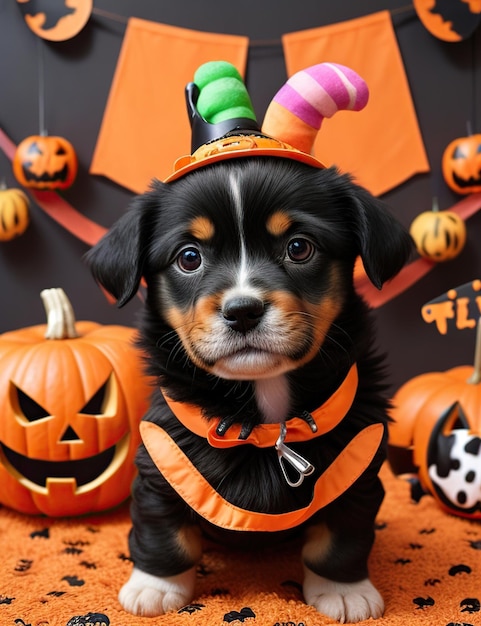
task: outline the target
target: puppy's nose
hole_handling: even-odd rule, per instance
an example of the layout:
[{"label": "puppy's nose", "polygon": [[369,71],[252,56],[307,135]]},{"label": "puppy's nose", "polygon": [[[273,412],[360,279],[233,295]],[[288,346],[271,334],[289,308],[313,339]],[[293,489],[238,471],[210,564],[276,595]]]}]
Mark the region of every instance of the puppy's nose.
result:
[{"label": "puppy's nose", "polygon": [[222,313],[227,324],[234,330],[244,333],[258,325],[264,313],[265,309],[264,303],[260,299],[250,296],[232,298],[227,301],[222,309]]}]

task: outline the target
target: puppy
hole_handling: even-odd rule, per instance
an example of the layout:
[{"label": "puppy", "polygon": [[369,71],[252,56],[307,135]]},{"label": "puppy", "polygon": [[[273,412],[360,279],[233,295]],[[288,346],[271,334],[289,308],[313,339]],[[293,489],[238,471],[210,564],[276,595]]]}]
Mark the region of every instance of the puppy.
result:
[{"label": "puppy", "polygon": [[289,159],[253,156],[206,165],[168,184],[155,181],[148,192],[135,199],[131,208],[89,253],[87,259],[95,278],[123,305],[135,295],[143,278],[148,288],[140,322],[141,348],[145,351],[148,371],[158,382],[141,426],[143,441],[137,456],[138,475],[132,487],[130,550],[135,568],[118,596],[125,610],[138,615],[153,616],[181,608],[193,599],[196,567],[201,557],[201,533],[220,541],[255,545],[303,532],[304,600],[332,619],[352,623],[383,614],[383,600],[369,579],[367,561],[374,539],[374,523],[384,492],[377,473],[385,458],[387,407],[382,359],[373,351],[373,332],[367,309],[353,287],[353,266],[359,255],[369,278],[379,288],[399,271],[411,254],[411,238],[378,200],[333,168],[320,169]]}]

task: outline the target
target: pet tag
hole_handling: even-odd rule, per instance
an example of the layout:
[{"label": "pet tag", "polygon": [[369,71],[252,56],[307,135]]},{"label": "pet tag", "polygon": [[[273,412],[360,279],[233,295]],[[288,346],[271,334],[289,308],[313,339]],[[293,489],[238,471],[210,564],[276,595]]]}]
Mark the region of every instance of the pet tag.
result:
[{"label": "pet tag", "polygon": [[[305,477],[311,475],[314,471],[314,466],[296,452],[287,446],[284,442],[286,436],[287,430],[285,423],[282,423],[279,437],[275,445],[277,451],[279,463],[286,482],[292,487],[296,487],[301,485]],[[294,482],[290,479],[286,471],[285,462],[289,463],[299,475],[298,480]]]}]

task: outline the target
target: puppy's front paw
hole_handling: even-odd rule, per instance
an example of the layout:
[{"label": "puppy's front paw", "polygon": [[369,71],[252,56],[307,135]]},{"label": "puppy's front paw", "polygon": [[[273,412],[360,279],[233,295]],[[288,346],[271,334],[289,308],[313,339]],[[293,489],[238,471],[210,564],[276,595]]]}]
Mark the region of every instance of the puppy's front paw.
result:
[{"label": "puppy's front paw", "polygon": [[193,597],[196,574],[194,567],[178,575],[167,577],[157,577],[146,573],[134,567],[130,578],[121,589],[119,593],[119,601],[125,610],[135,615],[149,617],[157,616],[173,610],[178,610],[190,602]]},{"label": "puppy's front paw", "polygon": [[305,567],[304,596],[307,604],[314,606],[318,611],[342,623],[354,623],[365,620],[371,617],[376,619],[382,616],[384,609],[383,599],[377,590],[367,578],[361,581],[353,583],[343,583],[335,582],[317,575]]}]

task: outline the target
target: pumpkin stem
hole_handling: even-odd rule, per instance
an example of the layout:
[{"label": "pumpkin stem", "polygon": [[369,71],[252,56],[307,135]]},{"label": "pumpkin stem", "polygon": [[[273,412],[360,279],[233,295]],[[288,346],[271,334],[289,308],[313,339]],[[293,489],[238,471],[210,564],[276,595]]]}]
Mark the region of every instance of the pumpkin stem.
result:
[{"label": "pumpkin stem", "polygon": [[474,369],[472,374],[466,382],[469,384],[477,384],[481,382],[481,316],[478,320],[476,335],[475,351],[474,364]]},{"label": "pumpkin stem", "polygon": [[45,334],[45,339],[58,339],[75,338],[79,336],[76,330],[74,312],[71,304],[64,291],[60,288],[44,289],[40,294],[47,316],[47,328]]},{"label": "pumpkin stem", "polygon": [[433,196],[432,201],[432,211],[435,212],[439,212],[439,205],[437,196]]}]

